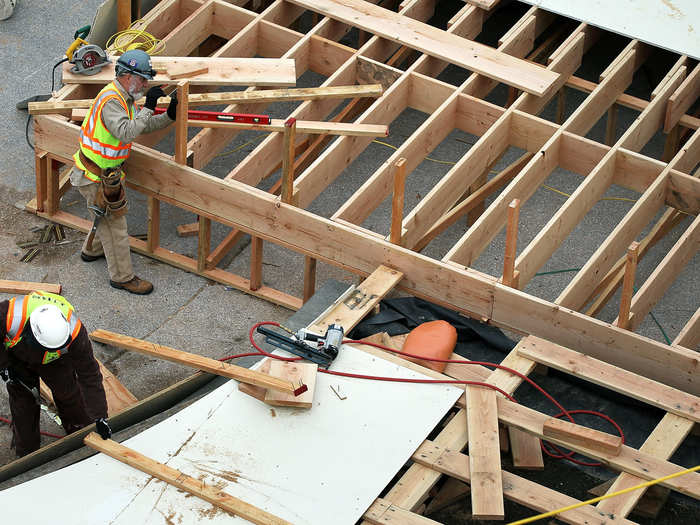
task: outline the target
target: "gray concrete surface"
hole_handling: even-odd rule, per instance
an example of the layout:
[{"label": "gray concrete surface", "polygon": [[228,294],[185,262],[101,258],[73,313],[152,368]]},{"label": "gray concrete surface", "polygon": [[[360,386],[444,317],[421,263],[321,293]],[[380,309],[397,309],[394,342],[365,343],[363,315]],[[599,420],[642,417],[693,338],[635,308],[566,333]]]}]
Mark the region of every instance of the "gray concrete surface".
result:
[{"label": "gray concrete surface", "polygon": [[[33,195],[34,165],[32,152],[24,140],[26,112],[15,110],[16,103],[31,96],[50,92],[50,68],[63,54],[78,27],[90,23],[99,0],[45,2],[37,0],[19,0],[14,16],[0,24],[0,116],[5,124],[0,131],[0,278],[30,281],[61,282],[65,294],[89,329],[103,328],[213,357],[248,351],[247,330],[257,320],[285,320],[292,312],[137,254],[132,256],[137,274],[154,282],[155,293],[139,298],[109,287],[104,260],[86,264],[78,257],[83,234],[67,230],[69,245],[42,245],[40,254],[28,265],[19,261],[23,251],[15,244],[37,237],[31,228],[44,226],[47,222],[20,209]],[[612,200],[599,202],[542,271],[580,268],[629,209],[633,202]],[[96,354],[139,399],[191,374],[188,369],[95,344]],[[672,339],[698,307],[700,258],[697,254],[653,312],[664,332]],[[329,216],[393,150],[380,144],[372,144],[309,208],[317,214]],[[264,259],[265,283],[288,293],[301,295],[303,256],[266,243]],[[564,201],[564,196],[541,187],[521,211],[519,246],[522,250]],[[195,254],[196,239],[175,236],[175,225],[193,221],[193,215],[164,205],[162,210],[161,245],[185,254]],[[407,213],[450,166],[446,164],[427,160],[407,179],[406,206]],[[259,134],[240,134],[227,149],[243,148],[237,153],[218,157],[205,170],[220,177],[253,148]],[[456,130],[429,156],[440,161],[456,162],[478,138]],[[591,54],[578,74],[594,81],[606,63],[627,41],[612,38]],[[537,276],[525,291],[552,301],[572,278],[573,272]],[[428,116],[409,109],[392,122],[387,144],[399,145]],[[638,267],[639,281],[650,274],[688,224],[688,219],[644,258]],[[503,231],[476,262],[475,268],[498,276],[503,260]],[[651,82],[660,78],[669,59],[662,54],[635,81],[631,93],[648,98]],[[145,197],[131,192],[130,233],[146,233]],[[462,220],[426,249],[425,254],[440,258],[465,230]],[[570,194],[582,178],[558,169],[545,184]],[[384,234],[388,233],[390,205],[388,199],[363,225]],[[231,271],[247,275],[249,250],[243,243],[226,264]],[[319,263],[318,284],[331,278],[346,282],[357,281],[343,271]],[[12,460],[9,428],[0,424],[0,466]],[[73,189],[63,199],[63,206],[74,213],[84,214],[82,197]],[[638,332],[661,342],[665,338],[652,318],[647,318]],[[464,73],[449,67],[440,78],[457,86],[464,78]],[[658,158],[663,147],[663,135],[656,136],[644,152]],[[613,321],[617,308],[617,298],[599,315],[602,320]],[[635,199],[639,194],[614,186],[607,195]],[[512,147],[494,169],[503,168],[520,153]],[[7,393],[0,387],[0,416],[8,417]],[[590,132],[589,137],[600,141],[605,129],[605,118]],[[309,74],[300,79],[300,85],[319,85],[319,76]],[[503,105],[507,93],[503,89],[495,91],[489,99]],[[569,94],[567,116],[574,110],[581,96]],[[637,115],[623,109],[618,122],[627,124]],[[271,108],[273,116],[286,116],[290,106]],[[57,433],[56,425],[44,417],[41,428]],[[227,229],[215,225],[213,240],[222,238]],[[444,17],[461,2],[445,2]],[[541,115],[552,120],[554,109],[551,104]],[[172,145],[166,140],[161,149],[169,151]],[[0,293],[0,301],[11,296]]]}]

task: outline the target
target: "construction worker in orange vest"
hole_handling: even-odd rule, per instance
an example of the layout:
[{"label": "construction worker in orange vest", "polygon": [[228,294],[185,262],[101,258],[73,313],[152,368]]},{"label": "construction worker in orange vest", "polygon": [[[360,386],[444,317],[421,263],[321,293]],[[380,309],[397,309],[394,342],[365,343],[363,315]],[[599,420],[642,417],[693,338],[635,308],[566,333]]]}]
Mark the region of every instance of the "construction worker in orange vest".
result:
[{"label": "construction worker in orange vest", "polygon": [[43,292],[34,292],[25,296],[20,296],[0,302],[0,340],[4,341],[0,349],[0,376],[6,383],[9,399],[15,448],[18,458],[39,449],[40,441],[39,417],[40,412],[39,379],[43,379],[52,392],[61,422],[67,435],[95,422],[97,431],[105,439],[111,438],[111,430],[105,419],[107,415],[107,403],[99,365],[94,357],[91,343],[85,328],[75,314],[69,302],[60,295]]},{"label": "construction worker in orange vest", "polygon": [[154,289],[151,283],[136,276],[133,270],[125,215],[128,208],[123,182],[126,173],[122,165],[129,156],[133,140],[142,133],[148,133],[165,127],[173,122],[176,116],[177,99],[173,96],[165,113],[153,115],[159,97],[165,96],[161,87],[155,86],[148,89],[144,106],[139,111],[133,102],[142,96],[155,74],[148,54],[140,49],[127,51],[117,59],[115,66],[116,79],[100,91],[91,106],[81,126],[79,150],[74,154],[75,165],[70,174],[71,182],[85,198],[93,220],[93,228],[82,247],[81,259],[88,262],[105,257],[109,273],[111,286],[136,294],[148,294]]}]

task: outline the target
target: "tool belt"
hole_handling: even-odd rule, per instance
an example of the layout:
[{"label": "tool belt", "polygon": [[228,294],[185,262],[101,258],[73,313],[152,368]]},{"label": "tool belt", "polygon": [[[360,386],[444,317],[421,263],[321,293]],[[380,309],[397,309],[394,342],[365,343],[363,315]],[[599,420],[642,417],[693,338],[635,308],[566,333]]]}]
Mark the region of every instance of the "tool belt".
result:
[{"label": "tool belt", "polygon": [[81,149],[79,155],[80,160],[88,171],[99,176],[100,180],[100,185],[95,200],[95,205],[101,209],[105,210],[105,215],[111,215],[116,218],[125,214],[128,210],[128,203],[122,179],[122,169],[121,165],[116,167],[103,170],[83,154]]}]

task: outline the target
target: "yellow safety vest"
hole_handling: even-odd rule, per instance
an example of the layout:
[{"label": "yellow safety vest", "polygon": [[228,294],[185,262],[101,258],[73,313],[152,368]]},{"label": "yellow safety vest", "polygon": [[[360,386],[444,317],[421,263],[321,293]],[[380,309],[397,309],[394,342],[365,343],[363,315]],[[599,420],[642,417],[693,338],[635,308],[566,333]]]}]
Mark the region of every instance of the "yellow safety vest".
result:
[{"label": "yellow safety vest", "polygon": [[[132,143],[123,143],[113,135],[104,125],[102,118],[102,110],[106,102],[112,99],[118,100],[132,121],[134,117],[133,106],[129,106],[113,81],[99,92],[85,118],[80,131],[80,151],[103,170],[112,167],[118,166],[127,159],[131,150]],[[84,166],[79,157],[79,152],[75,152],[73,158],[77,167],[82,170],[87,178],[95,182],[99,182],[99,175],[91,172]]]},{"label": "yellow safety vest", "polygon": [[82,325],[79,319],[75,316],[73,307],[66,299],[59,295],[46,292],[33,292],[23,297],[13,297],[9,302],[6,320],[6,332],[4,343],[7,350],[20,342],[23,330],[31,314],[36,308],[48,304],[53,304],[59,308],[68,321],[71,334],[66,344],[61,348],[45,351],[41,364],[46,364],[58,358],[68,352],[68,348],[77,335]]}]

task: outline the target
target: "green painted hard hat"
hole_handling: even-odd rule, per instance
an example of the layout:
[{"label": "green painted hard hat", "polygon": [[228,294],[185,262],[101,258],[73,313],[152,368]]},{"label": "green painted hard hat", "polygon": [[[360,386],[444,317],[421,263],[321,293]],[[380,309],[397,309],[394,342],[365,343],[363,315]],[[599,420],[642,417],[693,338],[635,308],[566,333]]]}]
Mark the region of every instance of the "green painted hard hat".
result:
[{"label": "green painted hard hat", "polygon": [[118,76],[124,72],[136,74],[148,80],[152,80],[156,73],[152,68],[150,56],[145,51],[137,49],[127,51],[118,58],[116,64],[116,72]]}]

